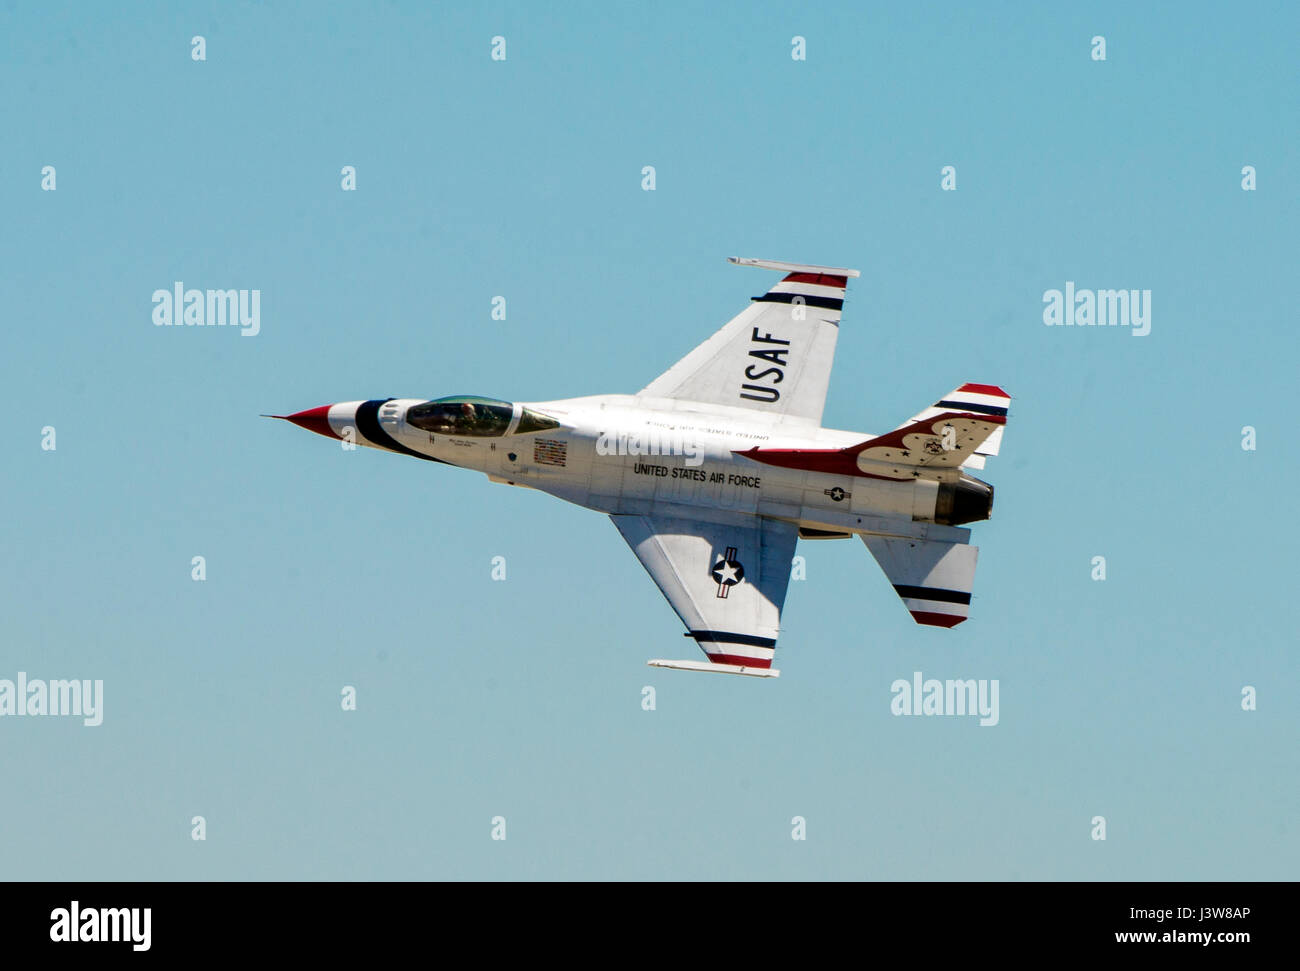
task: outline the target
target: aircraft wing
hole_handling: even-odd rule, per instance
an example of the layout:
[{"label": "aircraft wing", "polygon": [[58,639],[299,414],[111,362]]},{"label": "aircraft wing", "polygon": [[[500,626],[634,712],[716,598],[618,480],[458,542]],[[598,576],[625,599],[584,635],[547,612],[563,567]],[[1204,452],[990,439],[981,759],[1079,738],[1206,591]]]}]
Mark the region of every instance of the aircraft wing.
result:
[{"label": "aircraft wing", "polygon": [[773,420],[795,425],[820,426],[833,360],[848,278],[860,275],[857,270],[730,257],[732,263],[786,271],[786,275],[766,293],[752,298],[751,305],[638,393],[642,396],[744,408],[770,416]]},{"label": "aircraft wing", "polygon": [[797,539],[797,526],[759,516],[742,526],[653,516],[613,515],[611,519],[706,655],[709,661],[650,661],[655,666],[763,676],[779,675],[771,666]]}]

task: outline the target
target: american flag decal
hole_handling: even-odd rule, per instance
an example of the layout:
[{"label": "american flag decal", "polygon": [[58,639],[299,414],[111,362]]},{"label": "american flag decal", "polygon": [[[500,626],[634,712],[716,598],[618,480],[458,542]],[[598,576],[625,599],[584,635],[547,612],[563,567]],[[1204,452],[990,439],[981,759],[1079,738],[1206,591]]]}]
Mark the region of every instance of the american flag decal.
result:
[{"label": "american flag decal", "polygon": [[567,459],[567,441],[537,438],[534,444],[534,463],[541,464],[566,467]]}]

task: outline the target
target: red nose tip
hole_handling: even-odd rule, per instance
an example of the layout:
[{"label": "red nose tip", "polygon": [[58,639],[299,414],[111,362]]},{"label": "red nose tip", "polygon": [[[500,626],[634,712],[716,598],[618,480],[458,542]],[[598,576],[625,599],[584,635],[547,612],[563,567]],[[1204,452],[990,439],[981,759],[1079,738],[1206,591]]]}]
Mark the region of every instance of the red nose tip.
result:
[{"label": "red nose tip", "polygon": [[329,424],[328,415],[331,406],[327,405],[306,410],[287,416],[273,416],[292,422],[300,427],[324,436],[337,439],[341,437],[334,433]]}]

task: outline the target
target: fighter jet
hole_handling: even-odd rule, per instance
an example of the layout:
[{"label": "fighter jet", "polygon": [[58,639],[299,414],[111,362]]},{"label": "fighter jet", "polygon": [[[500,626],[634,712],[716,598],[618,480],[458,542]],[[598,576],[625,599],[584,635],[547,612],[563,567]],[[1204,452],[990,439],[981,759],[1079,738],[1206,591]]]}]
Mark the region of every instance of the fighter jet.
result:
[{"label": "fighter jet", "polygon": [[963,525],[990,518],[994,487],[968,473],[999,452],[1010,396],[997,385],[964,383],[882,436],[823,428],[821,423],[848,281],[860,273],[851,269],[731,257],[731,263],[783,272],[783,277],[713,335],[638,392],[523,403],[466,395],[436,398],[390,398],[342,402],[277,417],[329,438],[485,473],[491,482],[532,488],[609,516],[708,660],[649,660],[651,666],[764,677],[779,676],[773,662],[797,541],[860,537],[917,624],[949,628],[967,620],[978,551]]}]

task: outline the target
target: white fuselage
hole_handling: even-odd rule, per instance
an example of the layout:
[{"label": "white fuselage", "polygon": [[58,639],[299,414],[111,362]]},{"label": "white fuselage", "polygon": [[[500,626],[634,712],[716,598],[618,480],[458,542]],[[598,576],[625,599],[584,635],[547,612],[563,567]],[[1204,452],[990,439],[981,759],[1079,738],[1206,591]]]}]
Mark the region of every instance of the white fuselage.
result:
[{"label": "white fuselage", "polygon": [[[937,485],[926,481],[899,481],[781,467],[760,462],[735,452],[755,448],[835,450],[848,447],[871,436],[803,425],[776,424],[746,409],[625,395],[603,395],[516,405],[516,424],[522,407],[559,421],[559,428],[493,437],[462,437],[425,431],[406,422],[406,411],[425,399],[392,399],[376,415],[384,432],[407,449],[452,465],[483,472],[494,481],[533,488],[587,508],[613,515],[644,515],[721,522],[758,515],[792,522],[815,534],[873,533],[938,539],[966,535],[968,530],[933,523]],[[357,401],[332,406],[328,422],[342,435]],[[375,444],[358,435],[358,444]]]}]

